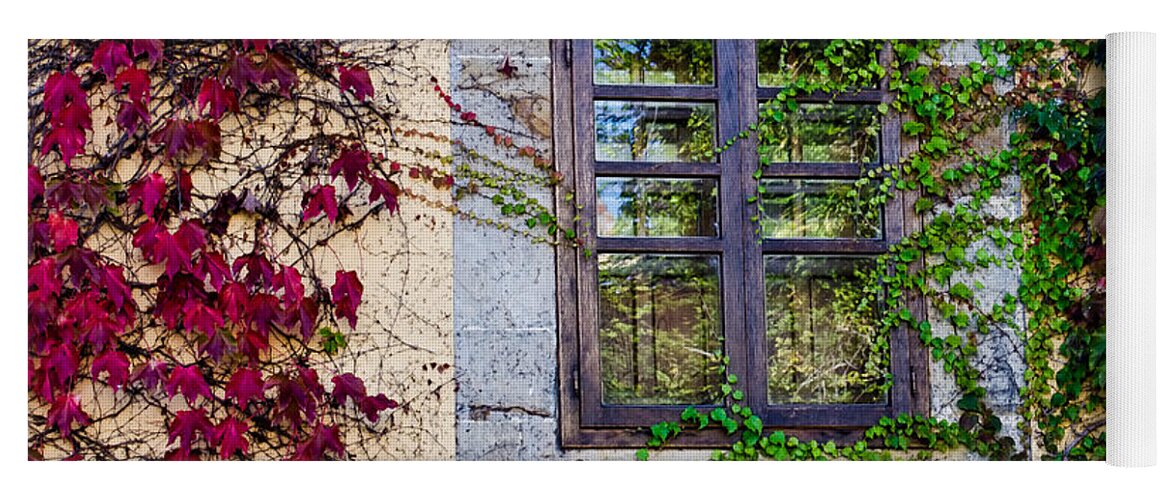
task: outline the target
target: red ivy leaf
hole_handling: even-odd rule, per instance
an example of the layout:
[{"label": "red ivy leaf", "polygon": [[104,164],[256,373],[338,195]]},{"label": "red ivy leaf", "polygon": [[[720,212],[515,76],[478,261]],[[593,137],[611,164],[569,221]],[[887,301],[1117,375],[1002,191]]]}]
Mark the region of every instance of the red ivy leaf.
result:
[{"label": "red ivy leaf", "polygon": [[219,298],[221,308],[232,322],[239,323],[248,304],[249,295],[243,284],[235,282],[230,282],[223,287],[220,291]]},{"label": "red ivy leaf", "polygon": [[206,242],[206,232],[195,218],[183,222],[173,235],[163,227],[149,220],[143,223],[132,239],[132,244],[143,251],[144,256],[152,263],[166,263],[165,272],[167,277],[173,277],[180,271],[191,272],[193,255],[198,250],[202,249]]},{"label": "red ivy leaf", "polygon": [[293,429],[299,429],[305,421],[315,421],[317,414],[317,407],[318,403],[324,395],[324,389],[320,384],[317,378],[316,371],[310,368],[298,367],[296,375],[285,373],[274,375],[266,384],[266,388],[277,387],[276,404],[273,410],[273,422],[286,422]]},{"label": "red ivy leaf", "polygon": [[334,186],[324,185],[320,185],[312,188],[306,193],[303,202],[303,209],[302,220],[307,221],[318,215],[324,211],[328,220],[333,223],[337,218],[338,214],[338,208]]},{"label": "red ivy leaf", "polygon": [[300,304],[304,294],[304,288],[301,275],[295,267],[289,266],[283,266],[281,271],[275,275],[273,286],[274,291],[284,288],[284,303],[286,309],[291,309]]},{"label": "red ivy leaf", "polygon": [[74,101],[64,105],[59,111],[51,114],[51,130],[43,139],[41,151],[43,155],[51,151],[54,147],[58,149],[66,166],[70,166],[72,159],[84,149],[86,138],[85,130],[93,130],[88,106],[83,101],[79,103]]},{"label": "red ivy leaf", "polygon": [[168,433],[168,446],[179,438],[180,449],[185,456],[189,455],[197,433],[201,434],[204,439],[208,440],[213,430],[213,426],[207,417],[205,409],[198,408],[192,410],[178,411],[170,425]]},{"label": "red ivy leaf", "polygon": [[273,41],[269,39],[247,39],[243,40],[243,44],[246,49],[262,55],[266,53],[268,49],[272,46]]},{"label": "red ivy leaf", "polygon": [[374,92],[372,81],[367,70],[359,65],[355,65],[348,68],[342,65],[338,65],[339,77],[339,86],[342,92],[350,90],[359,101],[363,101],[373,96]]},{"label": "red ivy leaf", "polygon": [[236,91],[225,87],[216,79],[209,78],[204,80],[197,98],[197,109],[202,113],[205,107],[209,108],[205,115],[216,120],[220,119],[226,111],[239,112],[238,97]]},{"label": "red ivy leaf", "polygon": [[121,309],[124,304],[134,305],[134,300],[129,287],[125,280],[122,267],[114,265],[109,265],[104,268],[104,272],[99,277],[106,291],[106,295],[113,305],[115,309]]},{"label": "red ivy leaf", "polygon": [[63,394],[55,399],[47,414],[47,418],[49,427],[58,429],[63,437],[68,439],[75,424],[81,427],[91,424],[91,419],[81,407],[79,397],[71,394]]},{"label": "red ivy leaf", "polygon": [[233,417],[228,417],[214,428],[212,435],[212,440],[220,449],[220,457],[225,460],[232,456],[236,451],[246,455],[248,448],[248,442],[245,436],[249,428],[247,424]]},{"label": "red ivy leaf", "polygon": [[168,159],[183,151],[190,150],[192,146],[192,140],[187,122],[179,119],[170,119],[163,128],[155,132],[150,139],[153,144],[165,144],[164,155]]},{"label": "red ivy leaf", "polygon": [[184,327],[190,331],[199,331],[206,335],[209,339],[216,335],[218,329],[224,325],[223,316],[217,311],[197,301],[188,301],[184,309]]},{"label": "red ivy leaf", "polygon": [[146,70],[131,67],[120,72],[113,82],[116,91],[120,91],[125,87],[129,100],[137,102],[149,102],[150,98],[150,77]]},{"label": "red ivy leaf", "polygon": [[167,394],[171,400],[177,394],[183,394],[189,405],[194,403],[197,398],[202,395],[206,399],[210,400],[212,398],[210,390],[201,370],[195,365],[183,367],[175,367],[166,385]]},{"label": "red ivy leaf", "polygon": [[81,88],[81,81],[79,76],[72,72],[66,73],[54,72],[47,78],[44,88],[44,107],[51,115],[55,115],[64,108],[67,103],[74,103],[88,108],[86,92]]},{"label": "red ivy leaf", "polygon": [[51,236],[52,243],[54,251],[59,253],[63,251],[67,248],[76,244],[78,240],[79,227],[77,222],[63,215],[59,212],[52,212],[48,218],[48,226]]},{"label": "red ivy leaf", "polygon": [[124,101],[119,104],[119,109],[116,116],[116,123],[131,135],[135,133],[140,125],[150,123],[150,116],[149,111],[145,103],[140,101]]},{"label": "red ivy leaf", "polygon": [[260,254],[256,253],[249,253],[237,258],[232,265],[232,270],[234,274],[238,275],[242,269],[246,268],[247,272],[244,277],[244,284],[250,288],[255,288],[258,284],[266,287],[271,285],[274,274],[272,265],[267,258]]},{"label": "red ivy leaf", "polygon": [[232,278],[232,272],[222,255],[215,252],[203,252],[198,263],[194,268],[193,273],[197,279],[202,280],[207,278],[207,282],[214,290],[221,291],[224,283]]},{"label": "red ivy leaf", "polygon": [[361,302],[363,287],[354,271],[345,272],[338,270],[335,274],[335,282],[331,288],[332,297],[337,315],[348,319],[350,325],[352,329],[356,328],[357,318],[357,309]]},{"label": "red ivy leaf", "polygon": [[377,422],[379,419],[379,413],[384,410],[398,408],[398,403],[381,393],[375,396],[362,398],[358,406],[360,411],[372,422]]},{"label": "red ivy leaf", "polygon": [[248,402],[252,400],[263,401],[265,384],[260,371],[255,369],[245,368],[239,368],[231,377],[225,388],[225,396],[235,400],[238,406],[243,409],[247,406]]},{"label": "red ivy leaf", "polygon": [[131,52],[135,58],[145,53],[148,57],[148,59],[152,65],[162,60],[164,44],[163,40],[155,39],[136,39],[132,41]]},{"label": "red ivy leaf", "polygon": [[273,81],[277,82],[279,90],[282,94],[288,96],[291,88],[297,84],[297,77],[296,72],[290,60],[281,54],[270,52],[263,63],[259,67],[260,74],[259,83],[265,83]]},{"label": "red ivy leaf", "polygon": [[368,166],[371,162],[371,156],[367,151],[363,150],[360,144],[355,143],[330,164],[329,171],[332,179],[336,179],[340,172],[344,175],[349,191],[353,191],[359,179],[368,176],[369,172]]},{"label": "red ivy leaf", "polygon": [[316,324],[319,308],[317,301],[308,297],[303,297],[297,309],[288,309],[286,312],[286,319],[285,324],[286,328],[290,328],[299,321],[301,325],[300,329],[303,340],[307,342],[313,336],[313,328]]},{"label": "red ivy leaf", "polygon": [[335,376],[330,380],[335,385],[331,394],[334,400],[340,405],[344,405],[347,398],[351,398],[356,403],[367,397],[367,392],[363,380],[350,373],[346,373]]},{"label": "red ivy leaf", "polygon": [[57,261],[52,257],[43,257],[34,264],[29,266],[28,273],[28,286],[31,292],[35,288],[38,293],[38,299],[46,301],[52,300],[59,296],[62,290],[62,282],[57,269]]},{"label": "red ivy leaf", "polygon": [[191,207],[191,193],[193,186],[190,174],[187,170],[181,169],[176,169],[175,181],[178,187],[181,204],[182,207]]},{"label": "red ivy leaf", "polygon": [[144,389],[149,392],[156,390],[166,377],[168,366],[166,362],[153,359],[137,367],[130,376],[130,382],[141,382]]},{"label": "red ivy leaf", "polygon": [[96,379],[100,373],[104,371],[108,374],[107,381],[109,385],[113,386],[115,391],[120,390],[127,380],[129,376],[129,370],[130,362],[126,355],[119,351],[111,349],[107,349],[104,353],[95,358],[91,367],[91,376]]},{"label": "red ivy leaf", "polygon": [[206,340],[200,345],[199,353],[206,353],[214,362],[219,362],[225,353],[232,348],[228,343],[223,334],[217,332],[216,334],[206,336]]},{"label": "red ivy leaf", "polygon": [[240,96],[243,94],[249,84],[259,81],[260,76],[260,72],[247,53],[241,54],[233,54],[229,57],[229,61],[225,66],[220,76],[224,81],[232,86]]},{"label": "red ivy leaf", "polygon": [[149,217],[154,213],[157,206],[164,196],[166,191],[166,181],[161,174],[156,172],[150,174],[131,185],[128,191],[128,202],[140,202],[143,213]]},{"label": "red ivy leaf", "polygon": [[385,205],[390,214],[395,213],[398,209],[398,203],[397,198],[401,191],[399,187],[395,182],[372,175],[366,180],[371,188],[369,196],[369,202],[374,203],[377,199],[381,198],[385,200]]},{"label": "red ivy leaf", "polygon": [[43,198],[45,191],[44,181],[37,168],[30,164],[28,167],[28,207],[30,210],[33,205],[33,201],[38,197]]},{"label": "red ivy leaf", "polygon": [[93,55],[92,62],[94,69],[99,71],[105,74],[108,80],[113,80],[119,68],[126,66],[132,66],[133,62],[129,55],[126,45],[121,42],[107,40],[102,42],[95,51]]},{"label": "red ivy leaf", "polygon": [[201,162],[206,162],[210,159],[214,159],[218,160],[222,151],[222,146],[221,129],[218,123],[212,120],[197,120],[189,124],[189,129],[192,147],[202,152]]},{"label": "red ivy leaf", "polygon": [[319,421],[311,437],[305,442],[298,444],[292,458],[293,460],[308,461],[323,460],[326,451],[330,451],[339,459],[344,457],[345,450],[340,438],[340,431],[337,425],[326,426]]},{"label": "red ivy leaf", "polygon": [[250,317],[249,325],[254,325],[257,331],[266,336],[270,333],[273,325],[278,323],[282,317],[282,312],[279,299],[273,295],[265,293],[253,295],[249,302],[249,306],[245,313]]},{"label": "red ivy leaf", "polygon": [[41,374],[41,383],[38,388],[38,392],[43,399],[50,400],[54,394],[67,388],[69,381],[76,375],[79,364],[78,356],[71,344],[59,343],[52,347],[45,358],[41,360],[40,370]]}]

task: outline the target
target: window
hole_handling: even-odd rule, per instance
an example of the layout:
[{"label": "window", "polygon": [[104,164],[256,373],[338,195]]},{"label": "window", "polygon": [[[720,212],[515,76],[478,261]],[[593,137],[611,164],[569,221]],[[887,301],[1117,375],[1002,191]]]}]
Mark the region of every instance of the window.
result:
[{"label": "window", "polygon": [[[723,405],[721,364],[738,376],[737,390],[768,426],[801,436],[842,439],[888,414],[926,412],[926,359],[909,332],[899,329],[881,342],[876,324],[885,299],[875,259],[915,223],[910,196],[897,195],[882,207],[863,204],[852,182],[871,169],[898,159],[899,124],[893,114],[881,116],[877,106],[889,98],[882,80],[851,82],[857,89],[837,95],[802,95],[796,109],[761,123],[763,145],[741,141],[718,155],[715,148],[765,114],[777,92],[796,77],[824,78],[807,57],[827,42],[772,40],[581,40],[554,42],[555,150],[566,182],[558,196],[558,211],[576,214],[583,249],[558,251],[559,350],[562,440],[565,446],[640,446],[646,439],[637,429],[665,420],[675,421],[685,407],[710,408]],[[721,431],[687,433],[676,444],[698,446],[726,441]],[[889,48],[863,41],[851,57],[868,57],[867,49],[889,58]],[[762,157],[769,160],[761,180],[752,176]],[[923,308],[916,298],[908,298],[913,312]]]}]

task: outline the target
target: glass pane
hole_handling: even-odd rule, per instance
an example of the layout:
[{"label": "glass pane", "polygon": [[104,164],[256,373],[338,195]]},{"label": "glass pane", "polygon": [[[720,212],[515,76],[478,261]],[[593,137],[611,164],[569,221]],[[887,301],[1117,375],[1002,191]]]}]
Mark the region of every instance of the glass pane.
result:
[{"label": "glass pane", "polygon": [[693,162],[710,162],[714,159],[715,105],[706,103],[669,103],[626,101],[595,101],[595,153],[597,161]]},{"label": "glass pane", "polygon": [[716,401],[721,381],[719,353],[722,349],[722,324],[719,288],[718,257],[632,254],[600,254],[599,259],[599,333],[604,403],[619,405],[705,404]]},{"label": "glass pane", "polygon": [[[757,40],[758,85],[765,87],[787,86],[802,78],[811,83],[823,83],[840,84],[850,88],[876,88],[881,79],[878,58],[883,43],[879,40]],[[841,68],[858,69],[849,76],[843,76]]]},{"label": "glass pane", "polygon": [[874,259],[868,258],[824,258],[781,256],[765,256],[766,348],[768,355],[768,401],[773,404],[796,403],[879,403],[885,401],[885,385],[889,355],[888,343],[878,337],[878,292],[880,288]]},{"label": "glass pane", "polygon": [[700,85],[713,85],[713,44],[711,40],[669,40],[629,39],[625,40],[594,40],[594,84]]},{"label": "glass pane", "polygon": [[596,204],[598,236],[626,237],[718,236],[717,183],[716,179],[656,179],[627,177],[623,178],[598,178],[596,182],[597,200]]},{"label": "glass pane", "polygon": [[876,106],[868,105],[799,104],[795,111],[769,103],[763,103],[760,107],[762,114],[760,122],[761,157],[772,163],[820,162],[825,163],[874,163],[878,161],[880,124],[880,117]]},{"label": "glass pane", "polygon": [[765,191],[759,197],[763,212],[761,220],[763,238],[881,238],[880,207],[871,205],[872,189],[858,189],[853,180],[799,180],[766,178],[760,181]]}]

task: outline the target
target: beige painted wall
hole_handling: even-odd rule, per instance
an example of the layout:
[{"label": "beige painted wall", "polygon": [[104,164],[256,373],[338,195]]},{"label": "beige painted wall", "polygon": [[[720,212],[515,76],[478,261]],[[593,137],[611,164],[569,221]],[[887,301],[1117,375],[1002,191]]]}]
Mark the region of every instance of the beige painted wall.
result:
[{"label": "beige painted wall", "polygon": [[[383,392],[404,406],[384,413],[378,424],[350,430],[344,439],[352,459],[445,459],[454,458],[454,380],[452,340],[452,215],[446,210],[403,197],[400,213],[392,216],[384,212],[367,219],[358,229],[336,237],[329,246],[313,249],[307,260],[329,286],[337,268],[356,271],[365,288],[356,330],[343,326],[349,344],[343,352],[314,366],[328,391],[332,375],[350,371],[364,379],[371,394]],[[448,85],[448,41],[366,41],[345,43],[344,49],[386,62],[369,70],[375,86],[375,105],[398,111],[398,126],[449,135],[451,113],[432,90],[431,75]],[[83,381],[77,391],[87,412],[96,420],[86,433],[101,442],[119,445],[120,452],[104,458],[160,457],[166,452],[166,426],[162,411],[103,385]],[[212,196],[235,184],[244,170],[269,163],[272,154],[258,137],[301,136],[298,124],[312,115],[287,107],[245,128],[233,117],[223,119],[224,161],[193,171],[194,191]],[[107,231],[90,239],[89,246],[117,260],[130,263],[128,280],[153,282],[162,271],[161,266],[144,264],[140,252],[130,245],[130,234]],[[450,154],[449,144],[405,139],[396,147],[389,135],[370,132],[361,137],[372,153],[405,162],[427,162],[406,149],[416,146],[444,155]],[[81,165],[118,138],[122,132],[100,112],[104,95],[92,95],[95,130],[89,137],[86,155],[73,161]],[[235,215],[221,249],[228,262],[251,250],[255,225],[248,215]],[[264,239],[282,263],[298,259],[288,236],[276,231]],[[301,217],[299,190],[278,211],[295,225]],[[419,194],[439,201],[451,195],[422,183],[399,180]],[[142,159],[136,155],[118,165],[113,180],[122,182],[137,169]],[[341,98],[335,86],[322,85],[305,90],[318,98],[334,102]],[[302,239],[318,238],[330,229],[322,222],[306,224]],[[361,187],[351,203],[356,214],[364,212],[367,188]],[[182,397],[167,402],[164,396],[154,398],[173,411],[187,409]],[[194,360],[194,346],[173,346],[180,359]],[[64,458],[71,451],[51,446],[45,448],[45,458]],[[44,415],[47,408],[38,406],[30,394],[30,413]],[[333,183],[340,195],[348,191],[341,176]],[[47,171],[64,168],[59,162],[41,167]],[[276,459],[289,455],[283,452],[255,458]],[[274,340],[272,356],[280,356],[280,344]],[[211,201],[197,201],[199,210],[209,208]],[[219,421],[221,410],[213,410],[212,421]],[[30,423],[29,436],[41,430]],[[138,296],[140,307],[152,300]],[[330,183],[327,174],[317,180]]]}]

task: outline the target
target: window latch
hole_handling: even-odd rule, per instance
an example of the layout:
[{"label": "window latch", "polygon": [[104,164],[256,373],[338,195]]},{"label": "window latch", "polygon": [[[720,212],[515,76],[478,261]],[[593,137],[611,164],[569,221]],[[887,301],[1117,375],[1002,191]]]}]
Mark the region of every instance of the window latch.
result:
[{"label": "window latch", "polygon": [[909,373],[910,377],[910,393],[912,397],[918,396],[917,395],[916,371],[914,365],[910,365],[910,369]]},{"label": "window latch", "polygon": [[572,383],[574,392],[576,396],[580,398],[580,385],[579,380],[580,378],[578,368],[575,367],[573,373],[573,378]]}]

